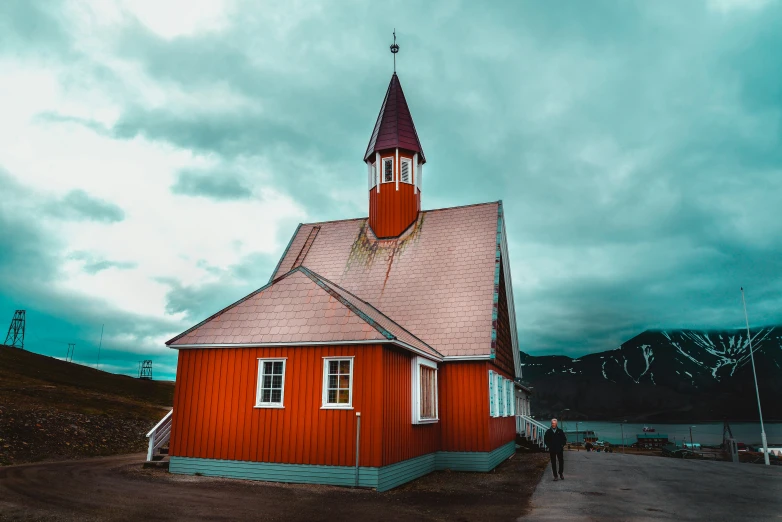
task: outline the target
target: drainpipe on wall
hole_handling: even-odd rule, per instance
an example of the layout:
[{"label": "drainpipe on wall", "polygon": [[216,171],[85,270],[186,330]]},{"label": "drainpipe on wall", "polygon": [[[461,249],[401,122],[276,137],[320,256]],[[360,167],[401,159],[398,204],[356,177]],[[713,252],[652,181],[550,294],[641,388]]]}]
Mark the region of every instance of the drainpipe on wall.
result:
[{"label": "drainpipe on wall", "polygon": [[355,487],[359,487],[359,460],[360,438],[361,412],[356,412],[357,423],[356,438],[356,447],[355,470]]}]

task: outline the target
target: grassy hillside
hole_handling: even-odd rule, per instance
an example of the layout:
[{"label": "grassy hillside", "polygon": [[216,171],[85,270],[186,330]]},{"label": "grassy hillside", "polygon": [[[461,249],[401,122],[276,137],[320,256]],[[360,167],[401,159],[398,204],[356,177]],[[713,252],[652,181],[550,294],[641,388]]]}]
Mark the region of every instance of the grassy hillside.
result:
[{"label": "grassy hillside", "polygon": [[172,407],[174,386],[172,382],[139,380],[131,377],[113,374],[10,347],[0,346],[0,465],[33,461],[143,451],[147,442],[143,435]]}]

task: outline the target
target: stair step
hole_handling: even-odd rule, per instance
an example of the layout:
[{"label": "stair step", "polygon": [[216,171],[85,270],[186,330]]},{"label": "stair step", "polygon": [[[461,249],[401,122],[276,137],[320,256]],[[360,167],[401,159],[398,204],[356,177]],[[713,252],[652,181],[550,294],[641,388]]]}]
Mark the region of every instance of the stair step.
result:
[{"label": "stair step", "polygon": [[152,457],[152,461],[160,461],[164,459],[165,457],[165,455],[153,455]]},{"label": "stair step", "polygon": [[159,451],[160,454],[164,455],[168,455],[169,453],[169,448],[160,448]]}]

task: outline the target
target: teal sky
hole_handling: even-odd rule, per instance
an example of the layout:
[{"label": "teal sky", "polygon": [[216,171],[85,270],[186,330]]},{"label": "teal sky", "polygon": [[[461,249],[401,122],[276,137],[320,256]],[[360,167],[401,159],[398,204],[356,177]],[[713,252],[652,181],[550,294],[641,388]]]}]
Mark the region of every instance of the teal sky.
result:
[{"label": "teal sky", "polygon": [[428,160],[422,200],[425,209],[504,200],[521,348],[529,353],[578,355],[612,348],[647,328],[729,328],[743,325],[739,286],[746,287],[752,324],[782,324],[782,2],[758,0],[667,1],[357,2],[126,1],[74,2],[5,0],[0,7],[0,325],[4,334],[16,307],[27,309],[27,348],[63,358],[68,342],[76,342],[75,361],[95,364],[101,324],[105,324],[101,363],[106,370],[133,374],[140,359],[152,358],[157,377],[173,377],[176,358],[163,341],[266,283],[297,223],[367,215],[366,172],[362,157],[393,69],[388,47],[394,27],[401,47],[396,66]]}]

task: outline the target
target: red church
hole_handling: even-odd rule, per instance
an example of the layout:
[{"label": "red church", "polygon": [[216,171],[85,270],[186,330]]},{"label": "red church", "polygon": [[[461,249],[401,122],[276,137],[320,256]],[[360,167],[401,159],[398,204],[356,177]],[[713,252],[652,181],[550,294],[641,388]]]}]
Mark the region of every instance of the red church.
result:
[{"label": "red church", "polygon": [[438,469],[489,471],[515,452],[516,413],[523,401],[516,398],[521,372],[502,201],[425,211],[421,205],[426,158],[398,77],[393,74],[363,159],[367,166],[368,217],[298,225],[268,284],[165,343],[179,352],[169,451],[171,472],[286,482],[356,485],[384,491]]}]

